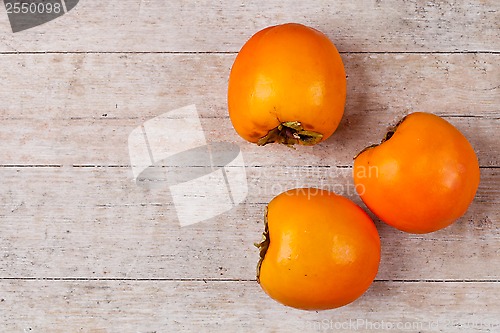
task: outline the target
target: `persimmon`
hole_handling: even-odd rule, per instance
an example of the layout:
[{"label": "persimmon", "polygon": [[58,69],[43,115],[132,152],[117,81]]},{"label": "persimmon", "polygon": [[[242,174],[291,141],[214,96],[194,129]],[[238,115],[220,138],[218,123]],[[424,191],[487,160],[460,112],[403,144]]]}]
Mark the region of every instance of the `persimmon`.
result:
[{"label": "persimmon", "polygon": [[243,46],[235,60],[230,73],[228,85],[228,108],[231,121],[238,134],[246,140],[259,145],[275,142],[290,145],[296,144],[313,145],[326,139],[332,135],[340,123],[344,110],[346,95],[346,76],[342,60],[334,44],[322,32],[300,24],[289,23],[266,28],[253,35]]},{"label": "persimmon", "polygon": [[367,148],[355,158],[353,172],[355,185],[359,195],[368,208],[383,221],[400,230],[412,233],[428,233],[447,227],[463,215],[473,200],[480,181],[480,172],[478,160],[472,146],[460,131],[441,117],[429,113],[417,112],[405,117],[393,130],[389,131],[381,144]]},{"label": "persimmon", "polygon": [[380,239],[376,228],[370,217],[358,206],[347,198],[328,191],[312,188],[300,188],[287,191],[277,196],[268,204],[265,215],[265,228],[263,240],[260,244],[260,259],[257,270],[257,279],[264,291],[271,297],[282,304],[300,309],[310,310],[333,309],[347,304],[358,298],[369,288],[377,273],[380,260]]}]

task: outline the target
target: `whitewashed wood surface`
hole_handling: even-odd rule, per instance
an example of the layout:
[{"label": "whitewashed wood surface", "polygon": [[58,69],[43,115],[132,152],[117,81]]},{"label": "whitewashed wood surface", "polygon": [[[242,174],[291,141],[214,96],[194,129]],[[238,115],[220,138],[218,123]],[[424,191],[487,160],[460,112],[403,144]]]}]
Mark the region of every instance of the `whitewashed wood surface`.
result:
[{"label": "whitewashed wood surface", "polygon": [[[500,78],[500,3],[495,0],[459,1],[350,1],[184,1],[127,0],[121,1],[81,1],[75,9],[58,19],[32,29],[12,34],[4,7],[0,5],[0,175],[3,181],[0,190],[0,332],[349,332],[407,331],[412,332],[500,332],[500,212],[499,208]],[[481,186],[467,214],[449,228],[426,235],[404,234],[375,219],[382,240],[382,260],[379,273],[369,292],[350,305],[331,311],[307,312],[284,307],[267,297],[254,279],[258,253],[252,244],[261,239],[263,210],[269,199],[286,189],[299,186],[314,186],[337,190],[364,207],[354,192],[351,176],[352,157],[365,146],[380,141],[388,126],[413,110],[437,113],[459,128],[475,147],[481,166]],[[255,146],[243,141],[233,130],[226,109],[227,76],[238,50],[251,35],[265,26],[296,21],[324,31],[337,45],[345,64],[348,80],[347,110],[338,131],[327,141],[314,147]],[[131,131],[148,119],[189,104],[196,104],[208,142],[227,141],[239,145],[245,160],[249,191],[246,201],[227,213],[188,227],[179,227],[168,190],[139,188],[132,180],[127,140]]]}]

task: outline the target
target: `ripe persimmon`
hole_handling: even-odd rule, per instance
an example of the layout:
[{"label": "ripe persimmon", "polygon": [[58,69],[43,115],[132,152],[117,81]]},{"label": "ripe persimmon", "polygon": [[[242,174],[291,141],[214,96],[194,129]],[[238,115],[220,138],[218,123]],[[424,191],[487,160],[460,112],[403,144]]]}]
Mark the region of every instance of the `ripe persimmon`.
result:
[{"label": "ripe persimmon", "polygon": [[368,215],[358,206],[348,199],[328,191],[312,188],[300,188],[287,191],[275,197],[267,206],[265,217],[265,228],[263,240],[259,245],[261,259],[258,264],[257,279],[263,289],[268,295],[282,304],[296,308],[310,310],[330,309],[346,305],[359,297],[369,288],[377,273],[380,260],[380,240],[376,227]]},{"label": "ripe persimmon", "polygon": [[338,126],[343,115],[346,96],[346,77],[342,60],[336,48],[326,35],[315,29],[299,24],[289,23],[263,29],[250,38],[241,49],[235,60],[230,73],[228,87],[228,108],[231,121],[238,134],[248,141],[262,145],[273,142],[283,143],[289,145],[298,144],[313,145],[330,137]]},{"label": "ripe persimmon", "polygon": [[396,228],[411,233],[429,233],[443,228],[451,224],[464,214],[473,200],[480,181],[480,171],[478,161],[472,146],[460,131],[441,117],[429,113],[417,112],[405,117],[386,137],[381,144],[367,148],[355,158],[353,171],[354,179],[358,193],[368,208],[383,221]]}]

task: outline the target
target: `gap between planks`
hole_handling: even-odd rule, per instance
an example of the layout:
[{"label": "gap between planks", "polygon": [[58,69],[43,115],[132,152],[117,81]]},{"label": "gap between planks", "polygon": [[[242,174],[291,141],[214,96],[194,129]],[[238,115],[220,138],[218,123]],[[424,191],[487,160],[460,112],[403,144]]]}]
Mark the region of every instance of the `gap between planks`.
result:
[{"label": "gap between planks", "polygon": [[[121,281],[154,282],[201,282],[205,283],[210,282],[257,282],[256,279],[238,279],[230,278],[226,279],[220,278],[140,278],[98,277],[94,278],[90,277],[0,277],[0,281],[18,280],[23,281]],[[372,282],[389,283],[499,283],[500,279],[376,279]]]},{"label": "gap between planks", "polygon": [[[0,55],[72,55],[87,54],[91,55],[112,54],[161,54],[184,55],[195,55],[199,54],[218,55],[220,54],[225,55],[235,55],[240,52],[234,51],[1,51]],[[340,54],[392,54],[396,55],[401,54],[412,54],[419,55],[427,54],[431,55],[438,54],[446,55],[451,54],[500,54],[500,51],[479,50],[471,51],[463,50],[465,51],[339,51]]]},{"label": "gap between planks", "polygon": [[[308,166],[300,165],[292,166],[294,165],[284,166],[277,165],[265,166],[257,166],[246,166],[253,168],[293,168],[330,168],[347,169],[351,169],[354,167],[351,165],[316,165]],[[33,165],[29,164],[25,165],[21,164],[8,164],[0,165],[0,168],[62,168],[66,166],[62,164],[57,165],[49,164],[41,164]],[[89,164],[70,165],[69,167],[74,168],[131,168],[131,165],[117,165],[109,164],[111,165]],[[500,166],[479,166],[480,169],[499,169]],[[179,166],[183,168],[192,167],[200,167],[198,166]],[[214,165],[214,167],[224,167],[221,165]]]}]

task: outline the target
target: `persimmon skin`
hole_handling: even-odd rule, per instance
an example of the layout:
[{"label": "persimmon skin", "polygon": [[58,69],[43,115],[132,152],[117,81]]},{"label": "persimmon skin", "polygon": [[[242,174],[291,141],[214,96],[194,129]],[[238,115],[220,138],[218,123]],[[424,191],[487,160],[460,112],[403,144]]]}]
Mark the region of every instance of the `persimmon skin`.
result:
[{"label": "persimmon skin", "polygon": [[422,112],[409,114],[398,126],[391,138],[377,146],[365,150],[355,158],[353,172],[355,185],[359,195],[368,208],[383,221],[396,228],[406,232],[419,234],[433,232],[449,226],[464,214],[473,200],[480,181],[480,171],[478,161],[472,146],[458,129],[439,116]]},{"label": "persimmon skin", "polygon": [[311,188],[289,190],[279,195],[270,202],[267,209],[268,247],[261,262],[258,278],[260,285],[267,294],[282,304],[303,310],[320,310],[336,308],[350,303],[359,297],[369,288],[377,273],[380,260],[380,241],[376,227],[368,215],[358,206],[348,199],[328,191]]},{"label": "persimmon skin", "polygon": [[232,67],[228,84],[228,108],[231,121],[238,134],[247,141],[256,143],[283,122],[299,122],[305,130],[322,134],[320,142],[331,136],[338,126],[343,115],[346,96],[346,77],[342,60],[336,48],[326,35],[315,29],[294,23],[269,27],[258,32],[247,41],[238,54]]}]

